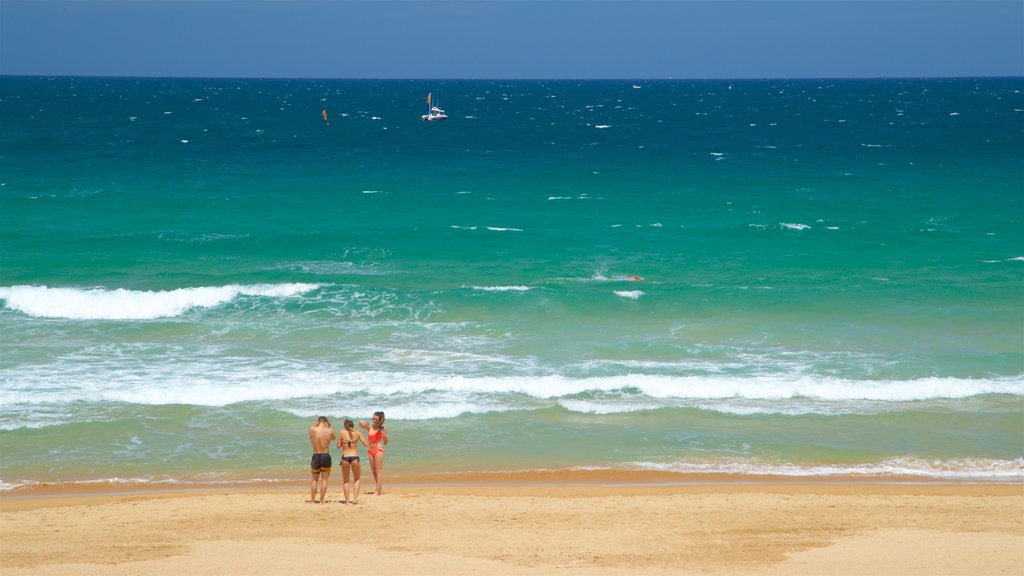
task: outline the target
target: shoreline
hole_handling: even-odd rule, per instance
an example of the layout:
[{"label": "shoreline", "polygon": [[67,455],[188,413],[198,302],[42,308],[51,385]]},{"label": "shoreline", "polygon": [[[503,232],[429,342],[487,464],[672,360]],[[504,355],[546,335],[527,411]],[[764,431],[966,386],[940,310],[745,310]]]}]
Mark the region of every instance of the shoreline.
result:
[{"label": "shoreline", "polygon": [[[1019,478],[1004,479],[946,478],[905,475],[861,476],[854,475],[810,476],[758,475],[724,473],[683,473],[659,471],[602,469],[598,470],[565,469],[561,470],[524,470],[493,472],[470,472],[385,475],[385,488],[446,488],[481,489],[505,487],[526,489],[533,488],[582,487],[691,488],[741,492],[749,489],[768,490],[777,486],[785,489],[848,486],[871,492],[885,491],[887,486],[905,489],[917,486],[932,489],[946,487],[991,487],[1002,493],[1003,486],[1024,493],[1024,481]],[[6,508],[2,504],[21,500],[67,498],[95,496],[117,496],[202,493],[207,492],[284,492],[308,489],[309,479],[294,478],[278,480],[267,479],[199,482],[123,482],[91,481],[27,484],[0,492],[0,508]],[[340,470],[335,470],[331,477],[331,486],[341,487]],[[368,475],[364,472],[364,486]]]}]

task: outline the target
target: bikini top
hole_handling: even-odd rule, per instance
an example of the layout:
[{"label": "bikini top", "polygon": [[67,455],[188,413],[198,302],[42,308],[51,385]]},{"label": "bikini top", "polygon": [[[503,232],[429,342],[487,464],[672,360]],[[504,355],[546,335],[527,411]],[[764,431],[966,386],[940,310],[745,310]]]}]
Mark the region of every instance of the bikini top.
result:
[{"label": "bikini top", "polygon": [[369,433],[368,438],[370,443],[373,444],[381,442],[382,438],[382,433],[379,429],[376,433]]},{"label": "bikini top", "polygon": [[351,448],[357,445],[357,439],[353,441],[351,433],[347,431],[349,440],[344,440],[343,443],[349,448]]}]

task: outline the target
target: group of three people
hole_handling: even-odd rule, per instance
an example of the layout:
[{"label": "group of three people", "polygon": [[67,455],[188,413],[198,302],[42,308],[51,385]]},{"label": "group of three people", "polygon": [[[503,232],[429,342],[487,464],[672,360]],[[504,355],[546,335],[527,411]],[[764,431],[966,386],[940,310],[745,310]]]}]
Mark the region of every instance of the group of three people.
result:
[{"label": "group of three people", "polygon": [[[309,435],[313,451],[310,467],[312,476],[310,485],[311,495],[309,502],[315,504],[325,503],[325,497],[332,466],[330,447],[332,441],[337,440],[336,447],[342,449],[341,462],[344,497],[342,503],[357,504],[360,488],[361,468],[358,445],[366,446],[370,464],[376,485],[375,494],[382,495],[382,470],[384,458],[384,446],[388,444],[387,430],[384,426],[385,415],[381,410],[373,414],[372,424],[368,424],[364,421],[359,421],[359,426],[367,431],[368,439],[354,426],[352,420],[344,419],[344,429],[336,434],[329,419],[321,415],[309,430]],[[350,474],[353,480],[350,486]]]}]

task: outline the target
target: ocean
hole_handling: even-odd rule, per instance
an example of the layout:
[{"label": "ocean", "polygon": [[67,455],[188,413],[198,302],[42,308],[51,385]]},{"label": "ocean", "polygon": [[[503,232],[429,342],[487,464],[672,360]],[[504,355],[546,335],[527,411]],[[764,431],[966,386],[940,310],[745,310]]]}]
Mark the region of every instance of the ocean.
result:
[{"label": "ocean", "polygon": [[[0,488],[55,482],[186,484],[306,479],[310,449],[306,431],[317,415],[364,420],[383,409],[390,433],[385,475],[583,468],[777,475],[809,479],[844,476],[1021,482],[1024,475],[1024,78],[752,81],[435,81],[68,78],[3,76],[0,90]],[[427,95],[451,117],[447,122],[422,122]]]}]

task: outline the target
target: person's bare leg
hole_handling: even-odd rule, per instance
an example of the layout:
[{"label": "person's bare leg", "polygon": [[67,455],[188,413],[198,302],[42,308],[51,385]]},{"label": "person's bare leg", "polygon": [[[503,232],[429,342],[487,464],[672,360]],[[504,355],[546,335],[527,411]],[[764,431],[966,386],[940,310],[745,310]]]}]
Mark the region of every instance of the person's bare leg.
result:
[{"label": "person's bare leg", "polygon": [[316,494],[318,486],[319,472],[312,472],[311,479],[311,483],[310,487],[311,493],[310,499],[308,502],[312,504],[316,504]]},{"label": "person's bare leg", "polygon": [[320,499],[320,504],[326,504],[325,496],[328,486],[328,482],[330,474],[330,470],[326,469],[321,472]]},{"label": "person's bare leg", "polygon": [[371,470],[375,484],[377,481],[377,477],[378,471],[376,463],[377,461],[377,456],[371,455],[369,457],[369,462],[371,466]]},{"label": "person's bare leg", "polygon": [[343,476],[343,490],[344,498],[343,502],[350,502],[350,469],[351,465],[347,460],[342,460],[341,464],[342,468]]},{"label": "person's bare leg", "polygon": [[374,474],[376,486],[376,495],[382,495],[382,470],[384,458],[384,453],[382,452],[377,454],[374,460],[373,467],[374,465]]},{"label": "person's bare leg", "polygon": [[353,498],[349,501],[353,504],[357,504],[358,500],[361,482],[361,465],[359,460],[352,463],[353,481]]}]

